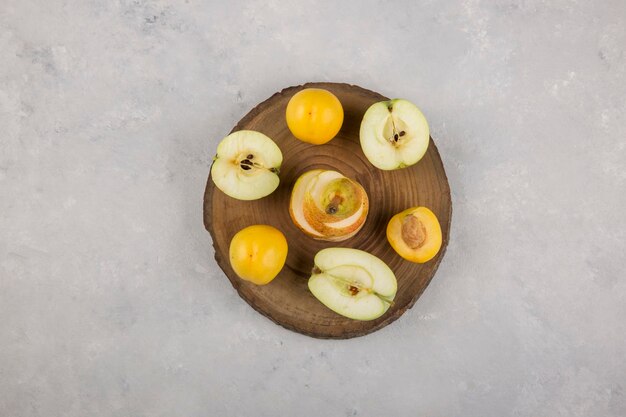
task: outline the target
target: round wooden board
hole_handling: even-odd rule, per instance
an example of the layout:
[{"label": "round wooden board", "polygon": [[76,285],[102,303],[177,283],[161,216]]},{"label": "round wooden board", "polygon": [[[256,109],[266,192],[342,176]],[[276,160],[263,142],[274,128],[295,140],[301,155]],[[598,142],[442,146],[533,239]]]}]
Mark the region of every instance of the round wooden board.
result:
[{"label": "round wooden board", "polygon": [[[283,153],[279,188],[270,195],[257,201],[240,201],[227,196],[216,188],[209,175],[204,198],[204,225],[212,236],[216,260],[242,298],[256,310],[283,327],[312,337],[343,339],[365,335],[390,324],[414,304],[432,279],[443,256],[448,242],[452,208],[449,186],[441,159],[432,137],[426,155],[413,167],[392,171],[382,171],[371,165],[362,152],[359,141],[359,129],[363,114],[372,103],[388,99],[380,94],[353,85],[333,83],[311,83],[300,86],[287,88],[271,97],[253,109],[234,127],[233,131],[248,129],[262,132],[274,140]],[[356,321],[340,316],[327,308],[312,296],[307,287],[307,280],[312,270],[314,255],[321,249],[336,246],[356,248],[373,254],[384,260],[395,273],[398,281],[398,289],[394,304],[381,318],[371,321]],[[293,224],[289,214],[289,200],[293,184],[302,173],[315,168],[332,169],[358,181],[367,191],[370,202],[370,211],[364,227],[354,237],[339,243],[318,241],[308,237]],[[229,245],[234,234],[243,228],[255,224],[269,224],[281,230],[287,238],[289,247],[286,263],[279,275],[269,285],[257,286],[238,278],[229,264]],[[311,87],[323,88],[333,92],[340,100],[344,109],[344,123],[338,135],[329,143],[316,146],[299,141],[290,133],[285,120],[285,109],[290,98],[301,89]],[[433,260],[421,265],[406,261],[396,254],[386,239],[386,225],[393,215],[411,206],[426,206],[436,214],[441,224],[443,235],[443,244],[439,253]]]}]

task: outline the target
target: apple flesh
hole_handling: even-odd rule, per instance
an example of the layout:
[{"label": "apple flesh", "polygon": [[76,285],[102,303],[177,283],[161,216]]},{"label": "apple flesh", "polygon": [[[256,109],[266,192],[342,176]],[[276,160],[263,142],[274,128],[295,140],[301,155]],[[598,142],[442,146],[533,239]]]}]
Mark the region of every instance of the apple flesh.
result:
[{"label": "apple flesh", "polygon": [[361,229],[365,222],[368,213],[369,205],[367,194],[361,185],[336,171],[316,169],[305,173],[295,182],[290,201],[290,215],[295,224],[306,234],[316,239],[331,241],[341,241],[353,236]]},{"label": "apple flesh", "polygon": [[340,315],[357,320],[373,320],[383,315],[392,304],[397,291],[397,282],[393,271],[381,260],[375,256],[360,250],[348,248],[326,248],[317,253],[314,259],[315,266],[308,282],[308,286],[312,294],[327,307]]},{"label": "apple flesh", "polygon": [[418,107],[406,100],[400,98],[376,103],[370,106],[363,117],[360,128],[360,141],[363,152],[369,161],[376,167],[383,170],[392,170],[406,167],[416,164],[424,155],[429,145],[429,127],[426,119]]},{"label": "apple flesh", "polygon": [[230,134],[219,143],[216,156],[211,169],[211,177],[216,186],[227,195],[240,200],[255,200],[266,196],[273,192],[279,185],[278,173],[283,159],[281,150],[270,138],[259,132],[247,130],[242,130]]}]

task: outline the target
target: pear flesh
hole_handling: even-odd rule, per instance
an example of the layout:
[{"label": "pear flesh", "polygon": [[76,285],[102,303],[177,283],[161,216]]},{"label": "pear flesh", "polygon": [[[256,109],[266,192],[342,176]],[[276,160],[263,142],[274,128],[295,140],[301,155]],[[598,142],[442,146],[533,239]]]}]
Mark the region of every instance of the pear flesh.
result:
[{"label": "pear flesh", "polygon": [[316,169],[302,174],[294,185],[290,201],[290,214],[295,224],[308,235],[316,239],[331,241],[337,241],[344,240],[356,234],[362,227],[367,217],[369,206],[367,194],[361,185],[336,171]]}]

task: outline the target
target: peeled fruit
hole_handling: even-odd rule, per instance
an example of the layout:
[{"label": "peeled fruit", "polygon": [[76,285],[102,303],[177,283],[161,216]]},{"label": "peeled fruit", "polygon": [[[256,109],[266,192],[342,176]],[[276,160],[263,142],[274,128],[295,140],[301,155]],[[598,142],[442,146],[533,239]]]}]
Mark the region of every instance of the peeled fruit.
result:
[{"label": "peeled fruit", "polygon": [[337,97],[327,90],[314,88],[308,88],[300,91],[293,96],[288,103],[286,110],[286,121],[290,130],[295,137],[305,142],[316,144],[322,144],[328,142],[336,136],[342,126],[344,114],[341,103]]},{"label": "peeled fruit", "polygon": [[360,184],[336,171],[317,169],[305,173],[300,176],[293,187],[289,208],[291,217],[295,224],[306,234],[318,240],[341,241],[353,236],[359,231],[364,224],[368,213],[369,205],[367,194]]},{"label": "peeled fruit", "polygon": [[376,167],[383,170],[392,170],[410,166],[418,162],[424,155],[428,147],[430,137],[428,124],[422,112],[411,102],[400,98],[376,103],[370,106],[363,117],[360,128],[360,141],[363,152],[369,161]]},{"label": "peeled fruit", "polygon": [[417,263],[424,263],[430,260],[437,255],[441,247],[442,241],[442,231],[438,220],[436,216],[432,211],[425,207],[412,207],[392,217],[388,224],[386,233],[388,241],[396,252],[406,260]]},{"label": "peeled fruit", "polygon": [[273,192],[279,185],[278,173],[283,160],[282,153],[277,145],[267,136],[259,132],[247,130],[242,130],[230,134],[219,143],[216,156],[211,169],[211,177],[216,186],[227,195],[240,200],[255,200],[266,196]]},{"label": "peeled fruit", "polygon": [[348,248],[327,248],[318,252],[314,259],[315,266],[308,282],[308,286],[313,295],[326,306],[340,315],[357,320],[373,320],[383,315],[392,304],[397,290],[397,282],[393,271],[381,260],[375,256],[360,250]]},{"label": "peeled fruit", "polygon": [[244,280],[260,285],[267,284],[275,278],[284,266],[288,250],[286,238],[280,230],[268,225],[253,225],[240,230],[231,240],[229,251],[229,257],[231,265],[236,274]]}]

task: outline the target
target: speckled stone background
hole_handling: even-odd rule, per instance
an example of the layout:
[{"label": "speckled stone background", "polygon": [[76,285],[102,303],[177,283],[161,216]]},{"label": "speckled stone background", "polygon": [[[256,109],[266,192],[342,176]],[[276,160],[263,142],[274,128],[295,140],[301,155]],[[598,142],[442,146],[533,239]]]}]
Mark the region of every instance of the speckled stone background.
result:
[{"label": "speckled stone background", "polygon": [[[0,416],[476,416],[626,416],[626,4],[622,1],[345,1],[126,1],[0,0]],[[211,240],[202,225],[202,197],[211,159],[218,142],[247,111],[277,90],[308,81],[343,81],[417,102],[428,118],[448,173],[455,203],[451,243],[437,275],[418,303],[393,325],[368,336],[346,341],[317,340],[286,331],[258,314],[239,298],[214,261]]]}]

